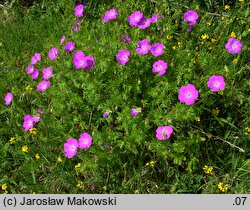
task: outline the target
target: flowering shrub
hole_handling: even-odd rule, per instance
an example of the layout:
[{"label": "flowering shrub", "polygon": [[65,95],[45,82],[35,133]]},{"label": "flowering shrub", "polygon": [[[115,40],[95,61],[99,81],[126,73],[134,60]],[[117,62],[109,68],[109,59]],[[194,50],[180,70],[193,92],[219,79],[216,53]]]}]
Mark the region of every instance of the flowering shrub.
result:
[{"label": "flowering shrub", "polygon": [[[3,192],[44,193],[68,192],[73,193],[168,193],[229,192],[244,193],[240,179],[233,179],[234,175],[240,173],[239,168],[247,169],[246,154],[249,149],[249,120],[248,115],[249,73],[247,63],[249,31],[247,24],[241,23],[246,17],[227,9],[228,14],[224,16],[225,5],[218,7],[218,14],[209,9],[214,5],[196,1],[180,3],[173,1],[116,1],[105,4],[100,1],[69,2],[65,0],[47,9],[53,13],[47,21],[45,14],[41,13],[37,21],[43,26],[41,32],[26,34],[25,45],[21,45],[17,55],[13,56],[4,51],[3,70],[6,74],[0,84],[1,96],[0,122],[3,127],[0,132],[2,140],[0,144],[4,150],[0,156],[2,160],[3,179],[0,179]],[[229,8],[248,9],[241,1]],[[29,16],[23,16],[24,26],[30,24]],[[225,189],[219,183],[233,183]],[[37,33],[42,41],[31,39]],[[14,51],[5,40],[4,47]],[[52,27],[47,27],[42,18],[50,23]],[[27,11],[33,13],[35,7]],[[29,44],[30,38],[35,46]],[[0,34],[6,33],[7,27]],[[211,166],[209,170],[203,166]],[[248,177],[246,173],[241,177]],[[211,182],[215,188],[210,187]],[[224,176],[229,172],[229,177]]]}]

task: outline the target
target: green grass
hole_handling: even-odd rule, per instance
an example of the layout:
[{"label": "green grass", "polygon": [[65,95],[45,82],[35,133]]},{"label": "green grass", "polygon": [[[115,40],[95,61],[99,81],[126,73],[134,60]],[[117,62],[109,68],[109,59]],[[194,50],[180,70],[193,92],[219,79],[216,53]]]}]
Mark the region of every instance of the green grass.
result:
[{"label": "green grass", "polygon": [[[120,1],[88,1],[85,8],[86,14],[82,21],[82,26],[79,32],[72,31],[71,27],[75,19],[73,1],[42,1],[31,6],[22,1],[23,6],[7,3],[0,10],[0,108],[0,146],[2,150],[0,156],[0,186],[7,184],[7,193],[198,193],[220,193],[217,185],[221,182],[229,185],[228,193],[250,193],[249,132],[245,129],[250,127],[249,110],[249,36],[249,3],[236,1],[214,1],[214,4],[185,1],[180,5],[175,1],[138,1],[132,0]],[[137,42],[147,37],[151,44],[159,41],[165,45],[165,51],[162,57],[169,65],[166,75],[160,77],[152,73],[152,65],[157,59],[150,54],[143,56],[135,53]],[[37,66],[41,73],[43,68],[50,66],[55,70],[51,80],[51,87],[44,93],[37,93],[36,88],[38,81],[33,81],[25,71],[34,52],[41,52],[42,60]],[[62,35],[76,43],[76,50],[81,50],[95,57],[95,67],[88,71],[74,69],[72,62],[72,54],[67,54],[59,43]],[[64,156],[63,146],[66,140],[71,137],[76,139],[86,130],[93,138],[93,143],[90,149],[81,151],[71,160]],[[155,12],[163,14],[163,18],[145,30],[131,28],[128,24],[127,17],[136,10],[141,10],[148,18]],[[178,102],[178,91],[181,86],[193,83],[199,91],[200,97],[193,106],[187,106]],[[36,124],[37,136],[25,131],[22,126],[24,116],[28,114],[35,115],[38,108],[42,108],[44,113],[39,123]],[[219,74],[225,77],[226,87],[222,93],[212,93],[205,84],[212,74]],[[233,31],[243,43],[242,53],[231,56],[225,49],[225,44],[230,36]],[[169,141],[158,141],[155,137],[155,130],[159,125],[173,125],[174,131]],[[199,19],[192,32],[187,32],[188,27],[182,18],[188,7],[199,13]],[[115,56],[120,49],[127,49],[131,51],[130,61],[123,67],[116,61]],[[100,19],[108,8],[116,8],[119,13],[117,20],[103,24]],[[48,59],[47,52],[53,46],[58,47],[60,51],[59,59],[54,61]],[[14,99],[10,106],[6,106],[3,99],[8,91],[13,93]],[[134,106],[142,108],[142,112],[135,118],[131,117],[129,111]],[[131,44],[125,44],[120,41],[122,34],[131,36]],[[204,165],[213,166],[213,174],[204,174]],[[103,119],[102,114],[108,109],[112,111],[108,119]],[[21,152],[24,145],[30,147],[27,153]],[[202,34],[208,34],[209,39],[202,41]],[[25,91],[28,84],[34,89],[30,92]],[[231,6],[230,10],[223,9],[227,3]],[[84,188],[77,186],[78,182],[83,182]],[[15,138],[14,145],[9,142],[10,138]],[[151,161],[155,161],[153,165],[147,165]],[[221,112],[215,113],[217,107]],[[34,157],[39,153],[40,159]],[[63,162],[57,161],[60,156]],[[75,167],[80,162],[80,167]]]}]

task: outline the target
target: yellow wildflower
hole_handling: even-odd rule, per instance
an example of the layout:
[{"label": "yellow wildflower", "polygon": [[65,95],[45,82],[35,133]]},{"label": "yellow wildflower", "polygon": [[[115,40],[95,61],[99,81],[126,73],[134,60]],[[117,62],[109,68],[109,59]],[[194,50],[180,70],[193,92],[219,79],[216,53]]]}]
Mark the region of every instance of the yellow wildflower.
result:
[{"label": "yellow wildflower", "polygon": [[155,163],[155,161],[150,161],[150,166],[153,167],[154,167]]},{"label": "yellow wildflower", "polygon": [[234,59],[233,62],[233,64],[237,64],[238,63],[238,59]]},{"label": "yellow wildflower", "polygon": [[244,0],[239,0],[240,2],[244,2]]},{"label": "yellow wildflower", "polygon": [[29,129],[30,133],[34,135],[38,134],[37,133],[37,129],[36,128],[33,128]]},{"label": "yellow wildflower", "polygon": [[203,168],[203,170],[206,174],[210,174],[211,175],[213,171],[213,167],[205,165]]},{"label": "yellow wildflower", "polygon": [[248,132],[250,132],[250,127],[246,127],[245,130]]},{"label": "yellow wildflower", "polygon": [[40,159],[40,155],[37,153],[35,156],[35,157],[38,161]]},{"label": "yellow wildflower", "polygon": [[177,46],[173,46],[172,49],[175,50],[177,49]]},{"label": "yellow wildflower", "polygon": [[82,181],[78,181],[77,185],[76,186],[81,189],[84,189],[84,186]]},{"label": "yellow wildflower", "polygon": [[22,152],[27,153],[28,153],[28,149],[29,149],[27,145],[26,145],[22,147]]},{"label": "yellow wildflower", "polygon": [[9,140],[10,144],[14,144],[15,142],[15,138],[12,138]]},{"label": "yellow wildflower", "polygon": [[210,26],[211,26],[211,22],[207,22],[207,25]]},{"label": "yellow wildflower", "polygon": [[3,194],[8,194],[8,191],[6,189]]},{"label": "yellow wildflower", "polygon": [[219,108],[216,107],[213,111],[212,111],[215,116],[218,116],[220,112]]},{"label": "yellow wildflower", "polygon": [[182,47],[183,46],[182,42],[178,42],[178,47]]},{"label": "yellow wildflower", "polygon": [[173,39],[173,36],[169,35],[168,34],[166,38],[169,40]]},{"label": "yellow wildflower", "polygon": [[211,41],[213,44],[216,43],[217,40],[213,38],[212,37]]},{"label": "yellow wildflower", "polygon": [[233,32],[231,32],[231,37],[232,37],[236,38],[236,34]]},{"label": "yellow wildflower", "polygon": [[248,29],[249,34],[250,33],[250,29]]},{"label": "yellow wildflower", "polygon": [[62,160],[60,156],[58,156],[57,161],[58,162],[62,162]]},{"label": "yellow wildflower", "polygon": [[26,92],[30,92],[34,89],[29,85],[25,88]]},{"label": "yellow wildflower", "polygon": [[241,23],[242,25],[246,24],[246,21],[242,20],[241,19]]},{"label": "yellow wildflower", "polygon": [[6,191],[8,187],[7,188],[7,184],[3,184],[1,187],[3,191]]},{"label": "yellow wildflower", "polygon": [[75,164],[75,169],[80,168],[81,164],[79,162],[76,166]]},{"label": "yellow wildflower", "polygon": [[209,35],[205,33],[206,34],[201,35],[201,38],[205,40],[205,39],[209,39]]},{"label": "yellow wildflower", "polygon": [[148,162],[144,165],[149,166],[149,162]]},{"label": "yellow wildflower", "polygon": [[229,187],[229,185],[227,184],[223,184],[221,181],[218,185],[218,189],[222,192],[224,192],[228,191]]},{"label": "yellow wildflower", "polygon": [[224,21],[225,19],[224,15],[223,17],[222,15],[221,20]]},{"label": "yellow wildflower", "polygon": [[230,6],[229,5],[225,5],[225,10],[229,10],[230,8]]},{"label": "yellow wildflower", "polygon": [[198,115],[196,118],[195,116],[195,120],[198,122],[200,122],[200,117]]}]

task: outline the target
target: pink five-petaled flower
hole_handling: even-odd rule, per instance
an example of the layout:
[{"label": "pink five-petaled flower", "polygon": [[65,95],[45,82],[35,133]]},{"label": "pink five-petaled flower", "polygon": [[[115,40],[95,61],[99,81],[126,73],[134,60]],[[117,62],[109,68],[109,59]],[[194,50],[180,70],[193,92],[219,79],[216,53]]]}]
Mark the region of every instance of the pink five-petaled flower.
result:
[{"label": "pink five-petaled flower", "polygon": [[33,128],[34,124],[35,123],[36,123],[41,119],[39,118],[41,117],[37,116],[34,117],[30,115],[26,115],[25,117],[24,115],[24,119],[23,126],[24,130],[27,131],[32,128]]},{"label": "pink five-petaled flower", "polygon": [[34,80],[38,78],[39,74],[39,70],[35,69],[32,74],[32,79]]},{"label": "pink five-petaled flower", "polygon": [[216,92],[224,90],[226,83],[225,85],[224,77],[219,75],[212,75],[211,77],[210,75],[209,81],[208,79],[207,85],[211,90],[212,92]]},{"label": "pink five-petaled flower", "polygon": [[161,76],[165,74],[168,67],[168,65],[165,61],[161,60],[157,60],[159,61],[156,61],[153,65],[152,71],[155,73],[157,73]]},{"label": "pink five-petaled flower", "polygon": [[71,41],[70,41],[66,43],[64,47],[66,53],[67,51],[68,53],[74,51],[75,47],[75,43]]},{"label": "pink five-petaled flower", "polygon": [[92,69],[93,68],[95,63],[94,58],[93,56],[85,56],[85,58],[84,59],[87,64],[83,69],[86,70]]},{"label": "pink five-petaled flower", "polygon": [[45,92],[50,86],[50,82],[48,81],[44,80],[40,82],[37,87],[37,91],[40,92]]},{"label": "pink five-petaled flower", "polygon": [[138,11],[135,12],[131,14],[128,18],[128,19],[130,26],[134,27],[132,26],[138,26],[138,24],[143,17],[143,13],[142,12],[138,10]]},{"label": "pink five-petaled flower", "polygon": [[145,40],[138,41],[136,51],[138,54],[147,54],[148,52],[151,48],[151,46],[148,40],[147,39],[143,39]]},{"label": "pink five-petaled flower", "polygon": [[151,18],[147,18],[143,17],[141,19],[137,24],[138,27],[142,29],[145,29],[149,27],[151,23]]},{"label": "pink five-petaled flower", "polygon": [[26,69],[26,73],[28,74],[32,74],[34,71],[34,65],[29,65]]},{"label": "pink five-petaled flower", "polygon": [[151,23],[155,23],[160,19],[162,18],[162,14],[159,15],[159,14],[154,13],[151,18]]},{"label": "pink five-petaled flower", "polygon": [[231,54],[237,54],[241,52],[242,45],[243,45],[241,41],[236,39],[233,37],[229,38],[229,39],[225,46],[226,50]]},{"label": "pink five-petaled flower", "polygon": [[72,158],[77,152],[79,144],[77,140],[73,138],[69,138],[64,145],[64,148],[65,156],[69,158]]},{"label": "pink five-petaled flower", "polygon": [[85,132],[81,134],[79,140],[79,148],[81,149],[85,149],[90,148],[90,147],[92,143],[92,137],[86,132]]},{"label": "pink five-petaled flower", "polygon": [[117,61],[122,65],[125,65],[129,60],[130,53],[129,51],[125,49],[120,49],[122,50],[119,50],[118,54],[116,56]]},{"label": "pink five-petaled flower", "polygon": [[184,21],[188,23],[189,25],[193,25],[196,24],[197,19],[199,18],[198,13],[192,10],[190,10],[186,12],[183,17],[184,17]]},{"label": "pink five-petaled flower", "polygon": [[13,97],[13,96],[11,92],[8,92],[5,96],[4,101],[5,99],[5,104],[8,105],[10,105],[11,101],[12,103]]},{"label": "pink five-petaled flower", "polygon": [[87,64],[85,58],[84,60],[85,56],[84,52],[80,51],[78,51],[74,54],[73,58],[73,62],[76,69],[78,69],[83,68],[87,66]]},{"label": "pink five-petaled flower", "polygon": [[78,17],[82,17],[84,14],[84,5],[82,4],[78,4],[80,5],[75,6],[74,10],[75,12],[75,16]]},{"label": "pink five-petaled flower", "polygon": [[164,45],[158,42],[154,44],[151,48],[151,52],[153,56],[157,57],[163,54],[164,52]]},{"label": "pink five-petaled flower", "polygon": [[169,139],[173,131],[173,128],[170,126],[159,126],[156,131],[156,138],[159,140],[165,140]]},{"label": "pink five-petaled flower", "polygon": [[49,50],[48,54],[50,59],[53,60],[57,59],[59,54],[59,50],[57,48],[53,47]]},{"label": "pink five-petaled flower", "polygon": [[50,79],[52,77],[53,73],[53,69],[50,67],[46,67],[48,68],[44,68],[43,71],[43,79],[46,80]]},{"label": "pink five-petaled flower", "polygon": [[132,108],[130,111],[131,115],[134,117],[138,115],[141,111],[141,108],[136,108],[138,109]]},{"label": "pink five-petaled flower", "polygon": [[179,93],[178,98],[180,102],[183,102],[187,104],[187,105],[191,105],[194,104],[196,99],[198,98],[199,94],[198,90],[197,90],[193,84],[188,84],[187,86],[183,86],[179,89]]},{"label": "pink five-petaled flower", "polygon": [[32,55],[31,61],[31,65],[34,65],[41,60],[41,54],[39,53],[35,53],[33,57]]},{"label": "pink five-petaled flower", "polygon": [[102,19],[102,22],[107,22],[113,20],[117,18],[118,13],[116,9],[111,9],[107,11],[106,12]]}]

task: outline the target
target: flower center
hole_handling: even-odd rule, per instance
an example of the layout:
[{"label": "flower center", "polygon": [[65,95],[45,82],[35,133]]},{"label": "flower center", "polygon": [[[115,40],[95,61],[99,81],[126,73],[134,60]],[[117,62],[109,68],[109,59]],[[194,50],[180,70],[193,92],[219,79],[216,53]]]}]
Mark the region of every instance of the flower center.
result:
[{"label": "flower center", "polygon": [[192,97],[192,95],[189,91],[188,93],[187,91],[186,96],[188,98]]}]

